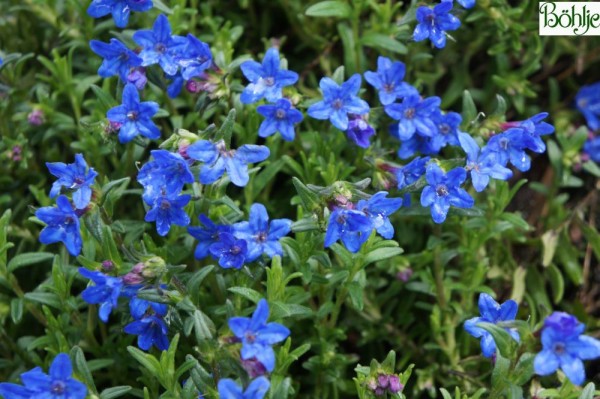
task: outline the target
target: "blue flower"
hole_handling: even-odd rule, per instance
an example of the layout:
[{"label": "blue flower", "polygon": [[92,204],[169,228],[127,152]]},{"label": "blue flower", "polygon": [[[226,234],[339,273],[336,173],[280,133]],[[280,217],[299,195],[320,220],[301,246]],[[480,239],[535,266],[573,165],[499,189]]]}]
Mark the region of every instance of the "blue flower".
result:
[{"label": "blue flower", "polygon": [[212,65],[213,59],[209,45],[201,41],[191,34],[188,34],[186,38],[187,42],[180,55],[176,60],[181,68],[181,74],[184,80],[188,80],[194,77],[203,75],[201,74]]},{"label": "blue flower", "polygon": [[196,259],[202,259],[208,256],[210,252],[209,247],[220,240],[220,235],[223,233],[233,234],[233,230],[232,226],[224,225],[218,225],[214,223],[205,214],[199,215],[199,221],[206,227],[188,227],[188,233],[198,240],[198,243],[194,255]]},{"label": "blue flower", "polygon": [[167,93],[170,98],[175,98],[178,96],[182,89],[185,82],[183,77],[180,72],[178,72],[174,75],[169,75],[165,74],[166,76],[167,77],[171,79],[171,82],[167,88]]},{"label": "blue flower", "polygon": [[308,108],[307,112],[310,117],[321,120],[329,119],[334,126],[343,131],[347,131],[349,123],[348,114],[352,114],[361,115],[369,112],[369,105],[357,96],[361,83],[361,78],[359,74],[355,74],[339,86],[333,79],[326,77],[322,78],[319,85],[323,95],[323,100],[312,105]]},{"label": "blue flower", "polygon": [[387,239],[393,238],[394,233],[394,229],[389,219],[389,215],[397,211],[402,205],[403,200],[400,198],[386,198],[388,193],[383,191],[375,194],[367,200],[360,200],[357,204],[357,209],[365,213],[371,222],[371,226],[383,237]]},{"label": "blue flower", "polygon": [[143,49],[139,55],[143,61],[142,66],[147,66],[155,64],[159,64],[160,66],[167,75],[174,75],[177,73],[179,66],[177,59],[183,50],[188,41],[185,37],[177,36],[171,34],[171,28],[166,15],[160,14],[155,21],[152,30],[142,30],[138,31],[133,34],[133,40]]},{"label": "blue flower", "polygon": [[231,268],[240,269],[246,260],[247,252],[248,254],[247,242],[242,239],[236,239],[233,234],[223,232],[219,234],[219,241],[212,243],[209,247],[209,251],[213,257],[219,261],[219,265],[224,268]]},{"label": "blue flower", "polygon": [[543,121],[548,115],[548,113],[540,113],[522,122],[518,122],[517,126],[525,131],[526,134],[529,135],[529,140],[525,141],[525,147],[536,153],[542,153],[546,150],[546,146],[540,136],[550,134],[554,132],[555,128],[548,123]]},{"label": "blue flower", "polygon": [[458,29],[461,24],[459,19],[453,15],[449,13],[453,6],[453,2],[445,1],[432,8],[425,6],[421,6],[417,9],[416,16],[418,23],[413,34],[413,39],[418,42],[429,38],[435,47],[440,48],[444,48],[446,44],[446,35],[445,31],[450,31]]},{"label": "blue flower", "polygon": [[455,112],[448,112],[444,114],[437,110],[432,115],[433,122],[437,125],[438,136],[440,136],[440,141],[441,147],[445,147],[447,145],[458,146],[459,144],[458,137],[460,124],[462,123],[462,116]]},{"label": "blue flower", "polygon": [[[501,322],[514,320],[518,310],[518,306],[516,302],[512,300],[507,301],[501,305],[496,302],[490,295],[483,293],[479,297],[478,305],[481,316],[472,318],[466,321],[464,325],[465,330],[471,335],[477,338],[481,338],[480,343],[483,355],[489,358],[496,352],[496,345],[492,335],[482,328],[477,326],[478,323],[485,322],[495,324]],[[515,341],[519,342],[520,338],[516,329],[512,328],[504,328]]]},{"label": "blue flower", "polygon": [[91,40],[90,43],[91,50],[104,59],[98,71],[99,76],[106,78],[116,75],[120,77],[123,82],[127,82],[129,73],[131,69],[142,65],[142,59],[134,52],[128,48],[119,40],[112,38],[108,44],[97,40]]},{"label": "blue flower", "polygon": [[417,157],[407,164],[399,168],[395,171],[395,175],[397,179],[397,188],[401,189],[415,182],[421,178],[425,173],[425,166],[430,159],[430,157]]},{"label": "blue flower", "polygon": [[248,164],[263,161],[269,157],[270,152],[268,147],[256,145],[244,145],[236,150],[227,150],[224,140],[215,143],[205,140],[199,140],[188,147],[187,152],[188,156],[196,160],[204,162],[200,170],[199,179],[201,184],[210,184],[216,181],[227,171],[231,182],[237,186],[243,187],[249,182]]},{"label": "blue flower", "polygon": [[46,245],[58,242],[63,242],[70,254],[77,257],[80,254],[82,246],[82,240],[80,230],[80,225],[78,216],[68,199],[63,194],[56,199],[57,207],[44,207],[40,208],[35,212],[35,216],[47,225],[41,232],[39,238],[40,242]]},{"label": "blue flower", "polygon": [[147,79],[144,67],[135,67],[130,70],[126,78],[126,83],[130,83],[134,85],[140,91],[144,89],[147,83]]},{"label": "blue flower", "polygon": [[87,10],[88,15],[94,18],[99,18],[109,14],[112,14],[116,26],[120,28],[126,27],[128,22],[130,13],[131,11],[140,12],[144,12],[150,10],[153,6],[152,0],[93,0]]},{"label": "blue flower", "polygon": [[134,139],[136,136],[141,135],[150,139],[156,139],[160,138],[160,131],[156,125],[152,122],[151,118],[157,113],[159,106],[156,102],[140,102],[139,92],[133,84],[126,84],[122,96],[123,104],[112,108],[107,112],[107,117],[110,122],[115,122],[120,124],[120,128],[118,136],[121,143],[126,143]]},{"label": "blue flower", "polygon": [[269,224],[269,219],[266,208],[261,204],[256,203],[251,206],[248,222],[242,222],[234,224],[235,236],[247,242],[248,250],[246,257],[246,262],[252,262],[265,253],[271,258],[276,255],[283,256],[283,250],[279,239],[290,232],[292,221],[288,219],[278,219],[272,220]]},{"label": "blue flower", "polygon": [[144,188],[143,198],[147,204],[152,205],[157,197],[163,195],[171,196],[176,195],[181,191],[185,184],[194,183],[194,176],[190,170],[188,162],[179,154],[164,150],[153,150],[151,153],[153,160],[144,164],[138,173],[137,180]]},{"label": "blue flower", "polygon": [[132,322],[125,326],[123,331],[129,334],[138,335],[137,345],[140,349],[148,351],[154,344],[159,350],[167,350],[169,346],[168,336],[167,338],[168,329],[162,317],[155,314],[149,314],[138,320]]},{"label": "blue flower", "polygon": [[598,82],[593,84],[584,86],[579,90],[575,98],[576,107],[584,116],[587,122],[588,127],[592,130],[595,131],[600,129],[600,82]]},{"label": "blue flower", "polygon": [[241,64],[241,69],[244,75],[251,83],[245,88],[240,97],[240,101],[245,104],[253,103],[263,98],[270,102],[275,102],[282,97],[282,88],[296,83],[298,79],[298,74],[292,71],[280,69],[279,51],[275,48],[270,48],[266,53],[261,64],[255,61],[247,61]]},{"label": "blue flower", "polygon": [[[409,139],[402,141],[401,145],[397,153],[398,157],[402,159],[407,159],[412,157],[418,153],[422,155],[436,155],[441,151],[443,140],[442,135],[436,134],[432,137],[427,137],[416,134]],[[395,131],[390,128],[390,132],[393,136]],[[396,129],[394,130],[397,132],[398,124],[395,124]]]},{"label": "blue flower", "polygon": [[438,97],[431,97],[422,99],[417,95],[413,95],[405,98],[401,103],[395,103],[385,106],[385,112],[392,118],[399,121],[398,128],[398,138],[403,141],[411,138],[416,133],[422,136],[428,137],[432,137],[438,134],[438,130],[436,125],[432,119],[432,115],[438,110],[442,100]]},{"label": "blue flower", "polygon": [[600,358],[600,340],[582,334],[585,328],[584,324],[579,322],[574,316],[563,312],[555,312],[545,320],[541,335],[542,351],[535,356],[534,363],[535,373],[539,375],[548,375],[554,373],[559,367],[574,385],[582,385],[585,380],[585,370],[582,360],[588,360]]},{"label": "blue flower", "polygon": [[[458,3],[463,7],[467,9],[473,8],[475,6],[476,0],[457,0]],[[453,0],[441,0],[443,1],[452,3]]]},{"label": "blue flower", "polygon": [[588,155],[590,159],[600,164],[600,136],[597,137],[592,137],[587,140],[584,144],[582,149],[584,153]]},{"label": "blue flower", "polygon": [[73,191],[72,195],[74,204],[77,209],[83,209],[90,203],[92,192],[91,186],[98,174],[93,168],[89,168],[82,154],[75,154],[75,163],[69,164],[58,162],[51,163],[47,162],[46,165],[52,175],[58,177],[58,180],[53,183],[50,193],[50,198],[53,198],[60,194],[61,186]]},{"label": "blue flower", "polygon": [[153,302],[139,298],[136,296],[130,300],[129,306],[130,308],[130,313],[134,319],[138,320],[143,318],[147,313],[149,309],[157,316],[163,317],[167,314],[168,310],[168,304]]},{"label": "blue flower", "polygon": [[504,132],[491,137],[486,146],[487,151],[493,151],[497,156],[497,162],[505,167],[508,161],[518,169],[523,172],[529,170],[531,165],[531,158],[526,154],[525,149],[535,146],[532,137],[520,128],[510,128]]},{"label": "blue flower", "polygon": [[460,132],[458,137],[461,146],[467,155],[467,162],[465,169],[470,172],[473,186],[477,192],[483,191],[489,183],[490,177],[495,179],[506,180],[512,177],[512,171],[501,164],[497,160],[497,155],[493,152],[485,150],[481,151],[478,145],[472,137],[466,133]]},{"label": "blue flower", "polygon": [[291,103],[288,99],[283,98],[278,100],[274,105],[261,105],[257,107],[257,112],[266,118],[261,124],[259,128],[259,137],[267,137],[272,135],[276,132],[280,132],[284,140],[293,141],[295,136],[294,124],[300,123],[303,119],[302,113],[293,107]]},{"label": "blue flower", "polygon": [[364,212],[351,209],[337,208],[330,214],[323,247],[327,248],[340,239],[345,246],[350,252],[355,253],[359,251],[363,243],[367,241],[373,229],[372,223],[370,219]]},{"label": "blue flower", "polygon": [[418,95],[418,91],[414,87],[403,81],[405,74],[405,64],[399,61],[392,62],[389,58],[379,56],[377,62],[377,72],[368,71],[364,73],[365,80],[378,91],[379,98],[382,105],[388,105],[392,103],[398,98],[403,98],[412,95]]},{"label": "blue flower", "polygon": [[284,340],[291,334],[288,328],[278,323],[267,323],[269,312],[269,305],[265,299],[261,299],[258,303],[256,309],[251,318],[241,317],[233,317],[229,319],[228,324],[233,333],[242,342],[241,357],[244,360],[256,357],[256,359],[264,365],[267,371],[272,372],[275,366],[275,356],[272,345]]},{"label": "blue flower", "polygon": [[99,311],[99,317],[105,324],[107,321],[112,309],[117,307],[119,298],[123,284],[122,279],[118,277],[114,277],[108,276],[98,271],[91,271],[81,267],[78,270],[81,275],[89,279],[95,283],[96,285],[87,287],[81,294],[82,299],[89,304],[100,304]]},{"label": "blue flower", "polygon": [[190,195],[183,195],[179,196],[175,195],[166,194],[158,196],[153,201],[152,207],[147,213],[145,217],[145,222],[150,222],[155,221],[158,234],[162,236],[167,235],[172,224],[182,226],[186,226],[190,223],[190,219],[183,209],[184,206],[190,201],[191,197]]},{"label": "blue flower", "polygon": [[369,140],[371,136],[375,135],[375,131],[373,127],[366,121],[365,116],[354,115],[350,115],[350,119],[348,127],[346,131],[346,135],[358,146],[362,148],[368,148],[371,144]]},{"label": "blue flower", "polygon": [[446,174],[437,164],[433,163],[427,166],[426,171],[426,178],[428,185],[423,190],[421,194],[421,205],[425,207],[430,206],[432,217],[435,223],[443,223],[451,206],[463,208],[471,208],[474,204],[473,198],[463,189],[459,187],[466,180],[466,172],[464,168],[454,168]]},{"label": "blue flower", "polygon": [[219,380],[218,387],[219,397],[222,399],[263,399],[270,386],[269,380],[265,377],[261,376],[252,381],[246,390],[244,392],[232,379],[223,379]]},{"label": "blue flower", "polygon": [[6,398],[15,399],[84,399],[87,395],[87,387],[82,383],[72,378],[73,371],[71,361],[68,355],[64,353],[60,353],[55,358],[50,367],[49,375],[45,374],[39,366],[31,370],[21,374],[21,379],[25,387],[14,384],[6,383],[0,383],[0,394]]}]

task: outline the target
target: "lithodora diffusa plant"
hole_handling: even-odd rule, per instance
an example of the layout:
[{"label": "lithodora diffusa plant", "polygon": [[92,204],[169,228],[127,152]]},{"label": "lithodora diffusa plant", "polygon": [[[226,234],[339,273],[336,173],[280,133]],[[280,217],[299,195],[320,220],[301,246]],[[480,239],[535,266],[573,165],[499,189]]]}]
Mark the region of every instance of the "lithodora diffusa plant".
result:
[{"label": "lithodora diffusa plant", "polygon": [[[277,399],[282,398],[594,398],[600,354],[594,272],[600,259],[600,237],[596,225],[600,175],[594,150],[598,120],[596,85],[569,77],[574,71],[557,69],[572,55],[572,45],[556,38],[539,38],[529,19],[537,11],[532,2],[448,0],[406,3],[387,1],[229,1],[92,0],[88,2],[17,3],[0,9],[0,85],[0,152],[3,162],[1,205],[7,206],[0,219],[0,396],[6,399],[163,398]],[[592,51],[578,72],[589,73],[600,60]],[[578,37],[579,49],[598,48],[598,39]],[[570,99],[589,125],[581,128]]]}]

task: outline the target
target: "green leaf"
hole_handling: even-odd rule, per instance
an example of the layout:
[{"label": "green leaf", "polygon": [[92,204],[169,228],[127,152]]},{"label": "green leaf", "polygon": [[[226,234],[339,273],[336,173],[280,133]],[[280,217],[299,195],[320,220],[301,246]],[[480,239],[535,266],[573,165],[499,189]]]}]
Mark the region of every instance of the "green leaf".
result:
[{"label": "green leaf", "polygon": [[92,84],[90,87],[94,93],[100,104],[102,108],[101,111],[104,114],[111,108],[118,105],[117,101],[111,96],[95,84]]},{"label": "green leaf", "polygon": [[119,397],[130,391],[133,388],[130,386],[117,386],[115,387],[107,388],[100,393],[100,399],[111,399]]},{"label": "green leaf", "polygon": [[591,382],[586,385],[578,399],[594,399],[595,389],[595,384]]},{"label": "green leaf", "polygon": [[21,298],[13,298],[10,303],[11,317],[11,318],[15,324],[17,324],[21,321],[23,314],[23,299]]},{"label": "green leaf", "polygon": [[357,310],[361,311],[364,307],[363,294],[364,288],[358,282],[354,281],[348,285],[348,291],[352,304]]},{"label": "green leaf", "polygon": [[[380,248],[369,252],[365,257],[363,263],[363,267],[371,263],[391,258],[399,255],[404,252],[402,248],[398,247],[386,247],[384,248]],[[396,245],[398,244],[394,242]]]},{"label": "green leaf", "polygon": [[389,51],[400,54],[406,54],[408,50],[406,46],[397,40],[387,35],[375,32],[370,32],[361,37],[360,41],[362,45],[369,47],[381,49]]},{"label": "green leaf", "polygon": [[97,393],[97,389],[94,382],[91,371],[89,370],[84,354],[82,350],[79,346],[76,346],[71,349],[71,356],[74,361],[74,366],[75,372],[81,376],[86,385],[92,389],[94,393]]},{"label": "green leaf", "polygon": [[465,90],[463,93],[462,106],[462,110],[463,124],[469,124],[474,121],[477,115],[477,110],[475,104],[469,91]]},{"label": "green leaf", "polygon": [[54,256],[54,254],[46,252],[33,252],[29,253],[25,253],[17,255],[11,259],[8,263],[8,271],[11,272],[19,268],[30,265],[43,262],[52,259]]},{"label": "green leaf", "polygon": [[345,2],[341,1],[322,1],[311,6],[307,9],[305,13],[307,16],[318,17],[327,17],[348,18],[351,14],[351,9],[349,5]]},{"label": "green leaf", "polygon": [[535,358],[535,354],[527,352],[522,354],[517,363],[511,376],[511,378],[514,384],[520,386],[525,384],[530,380],[534,373],[533,363]]},{"label": "green leaf", "polygon": [[440,388],[440,391],[442,395],[443,399],[453,399],[451,394],[445,389],[444,388]]},{"label": "green leaf", "polygon": [[235,124],[236,116],[236,109],[231,109],[228,114],[224,122],[218,131],[216,135],[217,140],[224,139],[227,148],[230,148],[232,132]]},{"label": "green leaf", "polygon": [[476,324],[478,327],[482,328],[490,333],[494,339],[496,346],[502,357],[509,358],[512,351],[513,341],[509,333],[505,329],[498,326],[492,323],[485,322],[481,322]]},{"label": "green leaf", "polygon": [[554,230],[549,230],[543,234],[541,238],[543,245],[543,254],[542,265],[546,267],[550,265],[554,257],[556,250],[558,242],[559,234]]},{"label": "green leaf", "polygon": [[194,329],[196,336],[197,341],[199,342],[207,339],[211,339],[215,330],[215,326],[213,322],[209,317],[199,310],[195,310],[193,314]]},{"label": "green leaf", "polygon": [[556,266],[552,264],[548,267],[546,271],[552,288],[553,297],[553,301],[555,304],[559,304],[563,298],[565,286],[564,280],[562,274]]},{"label": "green leaf", "polygon": [[321,208],[318,195],[312,191],[297,178],[293,176],[292,180],[293,184],[297,191],[300,196],[303,207],[309,212],[313,212]]},{"label": "green leaf", "polygon": [[60,300],[56,294],[47,292],[32,292],[24,294],[24,298],[28,300],[53,307],[60,310],[64,310],[61,304]]},{"label": "green leaf", "polygon": [[161,374],[161,366],[158,360],[153,356],[144,352],[137,348],[132,346],[128,346],[127,349],[130,354],[145,368],[149,371],[151,375],[160,380]]},{"label": "green leaf", "polygon": [[271,307],[271,318],[275,320],[276,319],[291,317],[302,318],[307,317],[312,317],[313,313],[312,309],[302,305],[294,304],[287,304],[283,302],[279,301],[274,301],[270,303]]},{"label": "green leaf", "polygon": [[246,298],[255,303],[258,303],[263,297],[263,295],[255,290],[245,287],[231,287],[227,290]]}]

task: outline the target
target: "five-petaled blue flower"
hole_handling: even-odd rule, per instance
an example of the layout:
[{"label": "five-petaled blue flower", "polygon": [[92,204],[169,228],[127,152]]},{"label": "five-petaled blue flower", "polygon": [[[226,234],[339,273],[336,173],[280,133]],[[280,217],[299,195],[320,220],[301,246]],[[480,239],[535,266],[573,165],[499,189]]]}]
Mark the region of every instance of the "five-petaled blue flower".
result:
[{"label": "five-petaled blue flower", "polygon": [[160,350],[167,350],[169,346],[168,336],[167,338],[168,329],[161,315],[153,314],[149,314],[138,320],[133,321],[124,327],[123,331],[129,334],[138,335],[137,343],[139,348],[147,351],[154,345]]},{"label": "five-petaled blue flower", "polygon": [[340,239],[344,245],[350,252],[355,253],[359,251],[363,243],[367,241],[373,229],[370,218],[364,212],[352,209],[337,208],[330,214],[323,247],[327,248]]},{"label": "five-petaled blue flower", "polygon": [[416,133],[422,136],[429,137],[435,136],[438,132],[437,126],[432,119],[432,115],[438,110],[442,100],[438,97],[431,97],[423,99],[418,95],[412,95],[403,99],[402,103],[395,103],[387,105],[384,109],[387,114],[392,118],[399,121],[397,134],[401,141],[409,140]]},{"label": "five-petaled blue flower", "polygon": [[355,74],[339,86],[333,79],[326,77],[322,78],[319,84],[323,95],[323,100],[316,103],[310,106],[307,111],[308,115],[313,118],[323,120],[329,119],[334,126],[343,131],[348,130],[349,121],[348,114],[353,114],[360,115],[368,113],[370,108],[368,104],[357,96],[361,83],[361,78],[359,74]]},{"label": "five-petaled blue flower", "polygon": [[192,227],[188,227],[188,233],[198,240],[198,243],[194,255],[196,259],[202,259],[208,256],[210,252],[209,247],[214,243],[218,242],[222,233],[228,233],[233,234],[233,227],[228,225],[218,225],[212,222],[212,220],[202,213],[198,218],[200,222],[205,226],[203,227],[196,226]]},{"label": "five-petaled blue flower", "polygon": [[[518,310],[518,306],[516,302],[512,300],[507,301],[501,305],[496,302],[490,295],[483,293],[479,296],[478,306],[481,316],[472,318],[464,322],[464,329],[471,335],[477,338],[481,338],[480,344],[483,355],[488,358],[493,356],[496,351],[496,345],[492,335],[484,329],[477,326],[478,323],[485,322],[495,324],[501,322],[514,320]],[[504,328],[515,341],[519,342],[520,336],[515,328]]]},{"label": "five-petaled blue flower", "polygon": [[584,86],[579,90],[575,98],[576,107],[584,116],[587,122],[588,127],[592,130],[595,131],[600,129],[600,82],[598,82],[593,84]]},{"label": "five-petaled blue flower", "polygon": [[117,307],[119,297],[124,283],[120,277],[114,277],[106,275],[98,271],[91,271],[81,267],[78,270],[81,275],[89,279],[95,283],[95,285],[87,287],[81,294],[82,299],[89,304],[100,304],[99,311],[98,311],[100,319],[105,323],[107,322],[112,309]]},{"label": "five-petaled blue flower", "polygon": [[506,180],[512,177],[512,171],[497,161],[497,156],[494,152],[488,151],[485,148],[481,151],[475,140],[467,133],[460,132],[458,138],[461,146],[467,155],[467,162],[465,169],[470,172],[473,186],[477,192],[483,191],[488,185],[491,178],[502,180]]},{"label": "five-petaled blue flower", "polygon": [[574,385],[582,385],[585,380],[585,370],[582,360],[588,360],[600,357],[600,340],[582,334],[585,328],[584,324],[579,322],[574,316],[563,312],[555,312],[546,318],[541,335],[543,350],[535,356],[534,363],[535,374],[548,375],[554,373],[559,367]]},{"label": "five-petaled blue flower", "polygon": [[435,47],[442,48],[446,46],[446,35],[445,31],[450,31],[458,29],[461,24],[459,19],[453,15],[449,13],[454,5],[451,1],[445,1],[435,6],[432,10],[429,6],[421,6],[417,9],[416,16],[418,23],[413,34],[413,39],[418,42],[429,38]]},{"label": "five-petaled blue flower", "polygon": [[228,324],[233,333],[242,342],[241,357],[244,360],[256,357],[256,359],[264,365],[267,371],[272,372],[275,366],[275,356],[272,345],[284,340],[291,334],[288,328],[278,323],[267,323],[269,312],[269,307],[266,299],[261,299],[258,303],[256,309],[251,318],[241,317],[234,317],[229,319]]},{"label": "five-petaled blue flower", "polygon": [[142,49],[139,55],[143,61],[142,66],[147,66],[155,64],[159,64],[160,66],[167,75],[174,75],[177,73],[179,66],[177,58],[181,53],[188,42],[187,38],[180,36],[172,35],[169,21],[165,15],[161,14],[157,17],[152,30],[141,30],[134,33],[133,39]]},{"label": "five-petaled blue flower", "polygon": [[78,215],[65,195],[61,195],[56,199],[57,207],[44,207],[40,208],[35,212],[35,216],[47,225],[41,232],[39,238],[40,242],[47,245],[58,242],[63,242],[70,254],[77,257],[80,254],[82,246],[82,240],[80,230],[80,225]]},{"label": "five-petaled blue flower", "polygon": [[109,14],[112,14],[116,26],[120,28],[126,27],[128,22],[131,11],[140,12],[144,12],[150,10],[153,6],[152,0],[93,0],[87,10],[87,13],[94,18],[99,18]]},{"label": "five-petaled blue flower", "polygon": [[509,162],[522,172],[529,170],[531,165],[531,158],[526,154],[525,149],[535,146],[532,136],[526,133],[524,129],[518,128],[511,128],[501,133],[492,136],[486,145],[486,151],[491,151],[496,154],[498,163],[504,166]]},{"label": "five-petaled blue flower", "polygon": [[244,75],[251,83],[245,88],[240,97],[240,101],[245,104],[253,103],[263,98],[270,102],[274,102],[282,98],[282,88],[288,86],[295,84],[298,79],[298,74],[292,71],[280,69],[280,62],[279,53],[276,48],[270,48],[266,53],[263,59],[262,64],[255,61],[247,61],[241,64],[241,69]]},{"label": "five-petaled blue flower", "polygon": [[282,98],[272,105],[261,105],[257,107],[257,112],[266,118],[261,124],[258,133],[260,137],[267,137],[272,135],[277,132],[280,132],[284,140],[293,141],[295,136],[294,124],[300,123],[303,119],[302,113],[293,107],[290,101],[286,98]]},{"label": "five-petaled blue flower", "polygon": [[181,75],[184,80],[188,80],[194,77],[203,75],[201,74],[212,65],[213,59],[209,45],[201,41],[191,34],[188,34],[186,38],[187,42],[181,53],[182,55],[176,58],[181,69]]},{"label": "five-petaled blue flower", "polygon": [[554,373],[559,367],[574,385],[582,385],[585,380],[585,370],[582,360],[588,360],[600,358],[600,340],[582,334],[585,328],[584,324],[579,322],[574,316],[563,312],[555,312],[546,318],[541,336],[543,350],[535,356],[534,363],[535,374],[548,375]]},{"label": "five-petaled blue flower", "polygon": [[127,84],[123,90],[122,99],[122,105],[111,108],[107,113],[107,117],[109,121],[119,123],[120,127],[118,136],[121,143],[126,143],[134,139],[136,136],[141,135],[150,139],[156,139],[160,138],[160,131],[151,119],[158,112],[159,106],[156,102],[149,101],[147,102],[141,102],[137,88],[132,84]]},{"label": "five-petaled blue flower", "polygon": [[382,191],[375,194],[367,200],[360,200],[357,204],[356,208],[364,213],[370,219],[372,228],[376,230],[378,234],[387,239],[393,238],[394,233],[394,229],[389,219],[389,215],[397,211],[402,205],[403,200],[400,198],[387,198],[387,192]]},{"label": "five-petaled blue flower", "polygon": [[90,202],[92,194],[91,186],[98,174],[93,168],[89,168],[82,154],[75,154],[75,163],[67,164],[61,162],[45,163],[51,174],[59,178],[54,182],[50,191],[50,198],[53,198],[60,194],[61,188],[65,187],[73,192],[72,196],[74,204],[77,209],[84,209]]},{"label": "five-petaled blue flower", "polygon": [[426,171],[426,179],[428,184],[423,190],[421,194],[421,205],[425,207],[430,206],[432,217],[435,223],[443,223],[451,206],[463,208],[471,208],[474,204],[473,198],[463,189],[459,187],[466,180],[466,173],[465,169],[461,167],[455,168],[446,173],[436,164],[432,163],[427,166]]},{"label": "five-petaled blue flower", "polygon": [[377,90],[381,104],[385,106],[391,104],[398,98],[403,98],[412,95],[418,95],[417,91],[414,87],[403,81],[405,74],[405,64],[399,61],[392,62],[389,58],[379,56],[377,62],[377,72],[369,71],[364,73],[365,80]]},{"label": "five-petaled blue flower", "polygon": [[348,128],[346,132],[347,137],[351,139],[356,145],[362,148],[368,148],[370,145],[370,138],[375,134],[375,130],[366,120],[366,115],[361,116],[359,115],[350,115],[350,118]]},{"label": "five-petaled blue flower", "polygon": [[157,197],[164,194],[169,195],[175,195],[179,193],[185,184],[194,183],[194,176],[191,171],[188,163],[180,154],[171,152],[166,150],[153,150],[151,153],[153,160],[144,164],[138,173],[137,180],[144,188],[143,198],[147,204],[152,205]]},{"label": "five-petaled blue flower", "polygon": [[71,361],[68,355],[64,353],[59,353],[55,358],[50,366],[49,375],[45,374],[39,366],[31,370],[21,374],[21,380],[24,386],[10,383],[0,383],[0,394],[7,399],[84,399],[87,395],[87,386],[71,377],[73,372]]},{"label": "five-petaled blue flower", "polygon": [[248,245],[246,240],[236,238],[233,234],[226,232],[219,233],[219,240],[209,245],[209,251],[213,257],[219,261],[219,265],[224,268],[231,268],[240,269],[246,260],[248,249]]},{"label": "five-petaled blue flower", "polygon": [[[438,155],[442,147],[443,139],[440,134],[436,134],[432,137],[427,137],[416,134],[407,140],[403,140],[397,154],[400,159],[407,159],[413,157],[416,153],[420,153],[422,155]],[[394,137],[398,137],[398,124],[394,124],[390,129],[390,134]]]},{"label": "five-petaled blue flower", "polygon": [[93,51],[104,59],[98,71],[99,76],[106,78],[116,75],[125,83],[129,81],[128,77],[132,68],[139,67],[142,63],[142,59],[134,52],[117,39],[112,38],[108,44],[97,40],[90,40],[90,46]]},{"label": "five-petaled blue flower", "polygon": [[220,398],[225,399],[263,399],[270,387],[270,381],[262,375],[251,382],[245,391],[235,383],[235,381],[231,379],[220,379],[218,385],[218,390]]},{"label": "five-petaled blue flower", "polygon": [[538,153],[542,153],[546,150],[546,146],[540,136],[553,133],[555,130],[554,126],[542,120],[548,116],[548,113],[544,112],[535,115],[524,121],[517,122],[517,126],[525,131],[529,138],[525,143],[527,148],[532,151]]},{"label": "five-petaled blue flower", "polygon": [[190,195],[172,195],[164,194],[156,197],[152,203],[152,207],[147,213],[145,217],[145,222],[150,222],[155,221],[158,234],[162,236],[167,235],[172,224],[183,226],[188,226],[191,220],[183,208],[190,201],[191,197]]},{"label": "five-petaled blue flower", "polygon": [[206,140],[199,140],[188,147],[187,153],[190,158],[204,162],[200,170],[199,179],[202,184],[209,184],[213,183],[217,180],[227,171],[231,182],[237,186],[243,187],[249,182],[248,164],[263,161],[269,157],[270,152],[268,147],[257,145],[244,145],[236,150],[227,150],[224,140],[220,140],[216,144]]},{"label": "five-petaled blue flower", "polygon": [[269,219],[266,208],[261,204],[256,203],[251,206],[249,217],[249,221],[239,222],[234,225],[235,236],[240,239],[246,240],[248,248],[246,259],[247,263],[253,261],[265,253],[271,258],[276,255],[283,256],[283,250],[279,239],[290,232],[292,221],[288,219],[278,219],[272,220],[269,224]]},{"label": "five-petaled blue flower", "polygon": [[436,124],[441,147],[445,147],[447,145],[451,145],[455,146],[459,145],[458,137],[459,127],[462,122],[462,116],[455,112],[448,112],[444,114],[438,110],[435,111],[432,116],[433,122]]}]

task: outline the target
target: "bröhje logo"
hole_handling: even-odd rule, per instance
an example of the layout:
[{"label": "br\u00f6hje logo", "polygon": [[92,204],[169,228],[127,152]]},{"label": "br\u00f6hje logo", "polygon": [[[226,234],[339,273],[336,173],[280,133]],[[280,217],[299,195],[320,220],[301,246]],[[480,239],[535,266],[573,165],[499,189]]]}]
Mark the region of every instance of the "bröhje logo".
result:
[{"label": "br\u00f6hje logo", "polygon": [[585,1],[577,2],[549,2],[541,1],[539,4],[539,34],[543,36],[600,36],[600,2],[589,2]]}]

